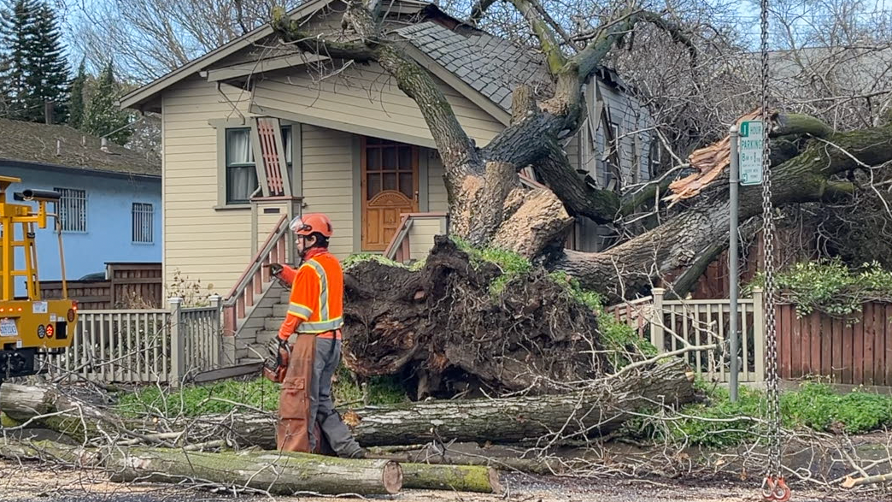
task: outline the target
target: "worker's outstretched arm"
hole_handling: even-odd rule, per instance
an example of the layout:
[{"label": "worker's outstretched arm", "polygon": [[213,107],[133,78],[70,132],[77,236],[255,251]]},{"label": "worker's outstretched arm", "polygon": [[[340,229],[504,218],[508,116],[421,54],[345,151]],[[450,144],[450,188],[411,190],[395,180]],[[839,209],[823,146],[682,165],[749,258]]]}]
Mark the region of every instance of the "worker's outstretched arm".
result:
[{"label": "worker's outstretched arm", "polygon": [[289,283],[293,284],[297,274],[297,269],[295,269],[286,264],[282,264],[282,269],[279,275],[283,280]]},{"label": "worker's outstretched arm", "polygon": [[297,269],[295,269],[286,264],[281,264],[275,263],[270,265],[270,270],[273,275],[277,277],[290,284],[293,284],[297,273]]},{"label": "worker's outstretched arm", "polygon": [[294,274],[287,313],[278,335],[281,340],[287,340],[295,331],[301,322],[309,320],[311,316],[318,308],[317,304],[319,300],[320,279],[314,269],[309,266],[301,266]]}]

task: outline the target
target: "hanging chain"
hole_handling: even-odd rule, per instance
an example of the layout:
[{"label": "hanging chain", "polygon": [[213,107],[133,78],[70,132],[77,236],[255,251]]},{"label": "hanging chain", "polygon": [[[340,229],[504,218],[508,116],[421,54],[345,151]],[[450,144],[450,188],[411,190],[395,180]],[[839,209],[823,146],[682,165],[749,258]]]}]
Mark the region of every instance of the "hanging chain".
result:
[{"label": "hanging chain", "polygon": [[764,294],[765,304],[765,326],[767,346],[766,377],[768,405],[768,449],[769,459],[767,476],[776,480],[782,477],[781,469],[779,396],[778,387],[775,303],[774,265],[773,258],[775,229],[771,196],[771,174],[769,168],[770,151],[768,133],[769,127],[768,90],[768,0],[761,0],[761,102],[763,151],[762,156],[763,184],[763,216],[764,264],[765,286]]}]

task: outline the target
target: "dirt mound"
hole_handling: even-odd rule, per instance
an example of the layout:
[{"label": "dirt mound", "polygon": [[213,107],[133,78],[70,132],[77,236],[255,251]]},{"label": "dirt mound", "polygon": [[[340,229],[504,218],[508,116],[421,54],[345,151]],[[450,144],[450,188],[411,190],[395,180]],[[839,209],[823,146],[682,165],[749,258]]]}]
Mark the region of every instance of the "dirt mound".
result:
[{"label": "dirt mound", "polygon": [[[360,262],[347,267],[344,362],[359,377],[379,375],[400,375],[415,383],[417,391],[415,398],[481,395],[480,390],[490,395],[527,389],[542,393],[566,390],[569,383],[602,374],[610,369],[609,364],[599,352],[602,348],[596,318],[593,312],[572,296],[568,287],[539,268],[507,278],[496,264],[472,259],[445,236],[439,236],[424,264],[416,270],[375,260]],[[492,287],[497,280],[501,281],[497,288]]]}]

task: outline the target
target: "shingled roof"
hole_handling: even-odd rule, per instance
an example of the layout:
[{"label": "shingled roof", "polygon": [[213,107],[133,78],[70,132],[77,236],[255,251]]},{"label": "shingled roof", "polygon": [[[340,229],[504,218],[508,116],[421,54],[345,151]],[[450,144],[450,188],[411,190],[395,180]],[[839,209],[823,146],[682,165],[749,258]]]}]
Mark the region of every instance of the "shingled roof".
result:
[{"label": "shingled roof", "polygon": [[24,162],[84,171],[100,171],[119,174],[161,177],[161,163],[148,160],[146,156],[108,141],[108,152],[102,151],[100,138],[86,134],[68,126],[0,119],[0,162]]},{"label": "shingled roof", "polygon": [[[553,83],[547,69],[544,55],[539,52],[519,47],[510,41],[467,26],[459,26],[452,30],[430,20],[395,30],[396,32],[425,54],[510,114],[513,89],[520,84],[529,84],[538,97],[551,96]],[[601,81],[613,86],[626,87],[613,70],[601,67],[596,74]]]},{"label": "shingled roof", "polygon": [[454,31],[436,23],[427,21],[396,30],[399,34],[446,69],[506,111],[510,113],[513,89],[520,84],[529,84],[537,94],[546,94],[552,85],[543,57],[523,49],[506,40],[478,30],[469,30]]}]

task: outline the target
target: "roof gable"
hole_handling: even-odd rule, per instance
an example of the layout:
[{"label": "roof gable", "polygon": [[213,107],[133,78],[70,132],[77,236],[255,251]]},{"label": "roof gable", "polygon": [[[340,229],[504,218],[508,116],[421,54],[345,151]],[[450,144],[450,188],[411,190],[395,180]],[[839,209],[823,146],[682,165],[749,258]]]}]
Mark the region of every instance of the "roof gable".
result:
[{"label": "roof gable", "polygon": [[[251,50],[253,46],[272,36],[273,32],[269,23],[265,23],[246,34],[227,43],[149,83],[142,86],[122,97],[119,101],[120,107],[160,112],[158,96],[161,91],[213,66],[222,62],[231,64],[239,62],[238,52],[244,52],[262,54],[264,58],[270,57],[270,47],[264,47],[257,51]],[[293,20],[306,20],[315,16],[324,16],[336,11],[327,12],[326,8],[343,0],[310,0],[286,14]],[[394,0],[385,7],[388,11],[398,14],[415,13],[430,5],[429,3],[417,0]],[[278,48],[273,51],[273,56],[280,56],[288,53],[288,48]],[[245,62],[252,58],[242,58]]]}]

